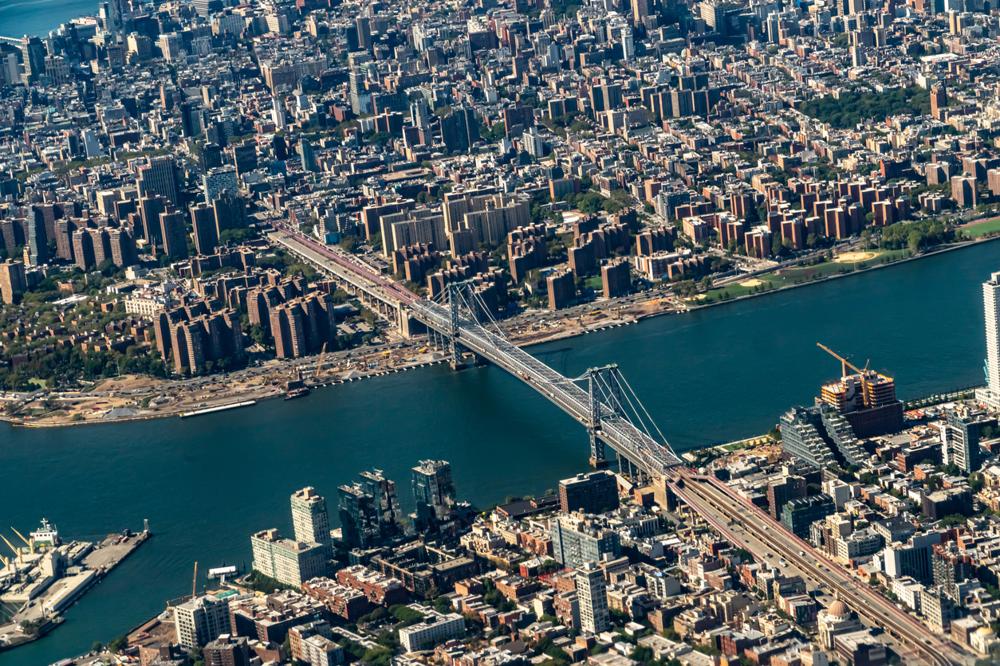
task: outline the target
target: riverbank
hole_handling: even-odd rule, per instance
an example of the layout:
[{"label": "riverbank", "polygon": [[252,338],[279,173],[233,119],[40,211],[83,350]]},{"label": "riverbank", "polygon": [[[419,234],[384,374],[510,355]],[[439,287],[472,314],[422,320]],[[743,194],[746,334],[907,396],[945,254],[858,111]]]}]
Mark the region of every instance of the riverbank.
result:
[{"label": "riverbank", "polygon": [[785,284],[775,287],[706,302],[701,302],[695,297],[688,301],[690,310],[696,310],[735,302],[761,296],[768,295],[803,287],[816,285],[838,279],[859,275],[878,270],[902,265],[911,262],[933,257],[945,253],[964,249],[1000,240],[1000,235],[992,235],[941,245],[915,255],[910,255],[884,262],[875,262],[859,267],[850,267],[853,265],[845,262],[842,267],[848,269],[799,282]]},{"label": "riverbank", "polygon": [[[25,396],[0,396],[0,400],[17,408],[0,414],[0,420],[19,427],[40,428],[119,423],[174,417],[190,412],[205,413],[252,401],[258,403],[286,396],[284,383],[301,373],[311,390],[437,365],[446,359],[443,351],[430,349],[422,339],[329,354],[326,360],[313,357],[268,363],[232,373],[179,380],[165,380],[142,377],[124,377],[103,381],[90,391],[68,392],[39,392]],[[808,280],[704,302],[694,297],[684,300],[670,293],[638,294],[617,299],[592,302],[555,312],[526,312],[503,323],[509,337],[517,346],[532,347],[623,327],[666,315],[690,312],[854,276],[996,241],[1000,236],[987,236],[952,243],[917,254],[879,263],[876,256],[870,265],[843,263],[843,269]],[[755,279],[789,269],[784,267],[753,275]]]}]

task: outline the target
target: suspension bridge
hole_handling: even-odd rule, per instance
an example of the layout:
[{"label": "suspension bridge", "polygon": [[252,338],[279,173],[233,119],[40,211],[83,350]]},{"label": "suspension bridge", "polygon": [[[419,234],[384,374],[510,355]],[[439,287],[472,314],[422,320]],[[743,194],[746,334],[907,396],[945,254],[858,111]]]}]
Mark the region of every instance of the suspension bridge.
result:
[{"label": "suspension bridge", "polygon": [[616,365],[590,369],[580,377],[567,378],[509,341],[470,281],[449,284],[437,299],[423,299],[356,258],[282,225],[270,238],[331,275],[354,295],[377,307],[377,312],[406,332],[417,322],[440,339],[451,355],[453,365],[458,366],[460,351],[465,350],[503,369],[533,388],[585,427],[590,435],[591,463],[599,467],[608,464],[607,447],[615,451],[623,471],[652,480],[662,478],[668,469],[682,464]]},{"label": "suspension bridge", "polygon": [[676,509],[676,499],[682,500],[692,512],[733,543],[762,558],[776,553],[794,565],[814,588],[827,589],[848,602],[868,624],[884,628],[896,643],[901,656],[936,666],[968,663],[967,654],[946,638],[935,634],[874,590],[837,573],[833,563],[824,564],[824,556],[750,502],[710,475],[702,475],[682,464],[616,365],[591,368],[579,377],[567,378],[510,342],[470,282],[451,283],[437,299],[423,299],[355,257],[317,241],[282,223],[270,238],[329,275],[363,302],[377,306],[376,311],[406,334],[415,322],[438,338],[456,366],[466,351],[498,366],[536,390],[586,428],[590,435],[592,465],[601,466],[607,463],[606,446],[614,450],[624,473],[651,483],[657,504]]}]

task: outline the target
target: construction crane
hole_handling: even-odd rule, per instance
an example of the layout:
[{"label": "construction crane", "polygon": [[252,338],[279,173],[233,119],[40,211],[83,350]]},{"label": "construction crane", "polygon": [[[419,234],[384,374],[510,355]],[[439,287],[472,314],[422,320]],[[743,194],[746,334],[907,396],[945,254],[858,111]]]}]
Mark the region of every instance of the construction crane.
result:
[{"label": "construction crane", "polygon": [[197,583],[198,567],[198,563],[196,560],[194,563],[194,569],[192,581],[192,593],[191,598],[192,600],[196,598]]},{"label": "construction crane", "polygon": [[4,535],[0,534],[0,538],[12,551],[16,557],[17,561],[21,561],[22,555],[22,551],[15,547]]},{"label": "construction crane", "polygon": [[316,363],[314,374],[314,378],[320,378],[327,352],[327,342],[324,342],[318,359]]},{"label": "construction crane", "polygon": [[19,538],[28,546],[31,553],[34,553],[35,549],[34,539],[30,540],[26,538],[15,528],[12,525],[10,528],[15,534]]},{"label": "construction crane", "polygon": [[864,370],[858,367],[842,356],[827,346],[817,341],[816,345],[821,349],[833,357],[841,362],[842,372],[842,376],[847,376],[848,374],[847,370],[849,368],[858,374],[863,374],[867,369],[867,364]]}]

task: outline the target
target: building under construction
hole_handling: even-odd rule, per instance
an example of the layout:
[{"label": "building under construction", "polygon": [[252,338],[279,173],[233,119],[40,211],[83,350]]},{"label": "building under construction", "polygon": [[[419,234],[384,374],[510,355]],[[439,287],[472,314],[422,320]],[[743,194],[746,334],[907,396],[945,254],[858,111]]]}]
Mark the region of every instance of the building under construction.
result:
[{"label": "building under construction", "polygon": [[858,368],[842,357],[820,343],[820,347],[842,362],[842,375],[840,379],[822,386],[820,396],[817,401],[831,405],[843,415],[859,438],[866,438],[900,431],[903,426],[903,403],[896,398],[895,385],[893,378],[868,368]]}]

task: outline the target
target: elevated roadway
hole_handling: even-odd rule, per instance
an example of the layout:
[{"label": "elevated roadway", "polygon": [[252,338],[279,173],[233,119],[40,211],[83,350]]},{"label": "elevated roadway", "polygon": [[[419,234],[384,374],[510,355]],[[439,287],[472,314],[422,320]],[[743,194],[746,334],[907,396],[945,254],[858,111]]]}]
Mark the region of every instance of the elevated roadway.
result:
[{"label": "elevated roadway", "polygon": [[829,592],[842,600],[870,626],[883,628],[899,646],[901,655],[917,662],[942,666],[966,663],[968,658],[949,640],[937,634],[863,582],[850,576],[841,566],[830,561],[807,542],[797,537],[759,508],[735,493],[727,486],[713,477],[699,475],[686,468],[677,468],[671,472],[667,481],[674,494],[730,541],[762,559],[769,553],[777,554],[800,572],[815,587]]}]

